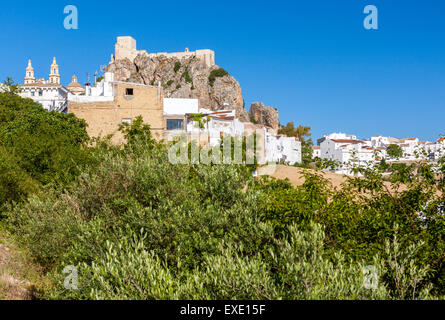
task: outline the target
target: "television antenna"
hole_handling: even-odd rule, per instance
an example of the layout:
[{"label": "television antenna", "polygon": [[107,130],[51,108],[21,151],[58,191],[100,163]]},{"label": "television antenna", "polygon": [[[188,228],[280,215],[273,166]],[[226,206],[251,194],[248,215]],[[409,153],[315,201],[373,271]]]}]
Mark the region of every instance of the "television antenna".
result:
[{"label": "television antenna", "polygon": [[87,86],[91,85],[90,84],[90,75],[87,71],[86,76],[87,74],[87,83],[84,84]]}]

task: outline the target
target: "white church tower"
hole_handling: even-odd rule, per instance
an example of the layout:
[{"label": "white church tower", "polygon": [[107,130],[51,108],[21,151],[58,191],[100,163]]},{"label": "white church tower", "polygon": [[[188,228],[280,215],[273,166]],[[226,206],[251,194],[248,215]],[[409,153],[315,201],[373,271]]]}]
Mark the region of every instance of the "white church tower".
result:
[{"label": "white church tower", "polygon": [[28,67],[26,69],[25,82],[23,83],[27,84],[30,84],[35,83],[34,68],[32,66],[31,60],[29,60],[28,65]]},{"label": "white church tower", "polygon": [[49,78],[49,83],[58,84],[60,84],[60,80],[59,67],[56,61],[56,59],[54,56],[53,60],[53,64],[52,62]]}]

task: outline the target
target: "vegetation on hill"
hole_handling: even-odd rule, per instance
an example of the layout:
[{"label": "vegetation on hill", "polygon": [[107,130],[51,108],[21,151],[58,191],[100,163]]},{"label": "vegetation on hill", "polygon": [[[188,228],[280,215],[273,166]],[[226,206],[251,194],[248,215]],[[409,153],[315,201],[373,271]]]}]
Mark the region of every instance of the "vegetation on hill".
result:
[{"label": "vegetation on hill", "polygon": [[44,186],[51,184],[65,184],[70,182],[80,173],[81,167],[92,161],[85,144],[89,139],[85,129],[87,124],[73,115],[53,112],[48,112],[42,107],[30,99],[23,99],[13,93],[0,93],[0,208],[6,202],[24,200],[28,195],[42,190]]},{"label": "vegetation on hill", "polygon": [[222,68],[218,68],[211,71],[209,77],[209,82],[210,86],[213,86],[214,82],[215,82],[216,78],[221,77],[225,77],[223,76],[229,75],[227,71],[226,70]]},{"label": "vegetation on hill", "polygon": [[[254,179],[251,174],[252,168],[242,165],[216,165],[172,164],[168,159],[168,145],[154,141],[149,128],[141,119],[121,128],[129,143],[121,147],[112,146],[106,141],[96,141],[95,147],[87,147],[83,122],[69,115],[45,113],[30,100],[6,94],[0,96],[0,116],[12,120],[0,122],[3,157],[19,155],[19,162],[9,160],[7,168],[15,178],[0,180],[0,189],[5,190],[17,180],[23,181],[16,186],[20,196],[4,198],[2,223],[22,246],[26,246],[33,260],[42,267],[52,284],[37,288],[38,297],[46,299],[358,299],[410,299],[443,298],[445,294],[445,218],[444,214],[445,162],[436,176],[426,164],[414,171],[394,166],[391,176],[394,186],[404,183],[404,191],[387,189],[378,170],[363,171],[365,179],[352,178],[340,189],[333,188],[320,175],[307,172],[303,186],[293,187],[288,181],[269,178]],[[65,290],[63,269],[68,266],[78,267],[79,285],[77,290]],[[21,137],[3,132],[17,132],[25,137]],[[22,146],[27,141],[29,149]]]}]

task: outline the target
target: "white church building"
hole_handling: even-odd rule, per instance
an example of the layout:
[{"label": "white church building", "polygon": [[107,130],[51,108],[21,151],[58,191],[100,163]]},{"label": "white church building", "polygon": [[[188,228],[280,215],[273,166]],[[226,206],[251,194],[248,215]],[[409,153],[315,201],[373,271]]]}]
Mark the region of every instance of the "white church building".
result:
[{"label": "white church building", "polygon": [[74,94],[78,95],[84,92],[83,86],[77,83],[77,77],[73,75],[73,82],[66,87],[61,84],[60,78],[59,67],[54,56],[50,69],[49,79],[47,81],[43,78],[36,79],[34,69],[31,61],[29,59],[24,80],[24,84],[19,86],[20,91],[19,95],[24,98],[30,98],[43,106],[48,111],[66,112],[67,100],[69,94]]}]

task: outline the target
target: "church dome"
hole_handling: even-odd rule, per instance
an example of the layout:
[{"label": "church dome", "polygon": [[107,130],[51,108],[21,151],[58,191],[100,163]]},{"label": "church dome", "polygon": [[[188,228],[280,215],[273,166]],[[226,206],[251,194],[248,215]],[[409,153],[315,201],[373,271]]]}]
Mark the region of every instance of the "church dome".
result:
[{"label": "church dome", "polygon": [[84,93],[85,91],[84,87],[78,82],[77,76],[74,75],[72,78],[72,82],[66,87],[69,91],[75,94]]}]

